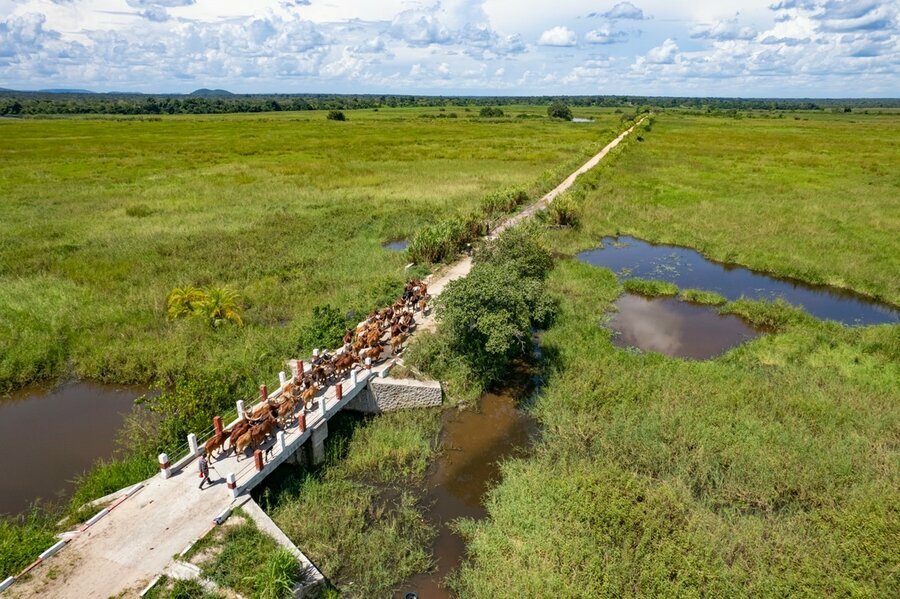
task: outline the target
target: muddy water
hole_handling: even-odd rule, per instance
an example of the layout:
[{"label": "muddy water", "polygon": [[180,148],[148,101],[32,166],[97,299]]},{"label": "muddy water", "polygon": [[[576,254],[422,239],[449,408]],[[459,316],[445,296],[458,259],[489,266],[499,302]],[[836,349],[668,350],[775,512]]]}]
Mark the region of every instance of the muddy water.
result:
[{"label": "muddy water", "polygon": [[609,268],[623,278],[635,277],[673,282],[682,289],[695,288],[716,292],[733,301],[743,296],[754,299],[772,300],[780,297],[795,305],[801,306],[812,315],[822,319],[834,320],[849,325],[867,325],[900,322],[900,310],[839,288],[811,285],[755,272],[743,267],[721,264],[708,260],[695,250],[667,245],[654,245],[635,238],[624,236],[617,238],[603,238],[601,248],[580,253],[577,258],[590,264]]},{"label": "muddy water", "polygon": [[684,302],[674,298],[647,298],[626,293],[614,303],[617,309],[607,325],[616,333],[612,342],[619,347],[636,347],[645,351],[657,352],[676,357],[698,359],[712,358],[760,334],[743,320],[733,315],[720,315],[713,309]]},{"label": "muddy water", "polygon": [[25,511],[34,500],[64,500],[71,494],[73,478],[85,471],[99,458],[109,457],[113,454],[117,434],[126,416],[134,407],[134,400],[146,392],[143,388],[103,385],[84,382],[72,382],[53,388],[30,388],[19,391],[6,398],[0,397],[0,436],[4,449],[0,455],[0,513],[14,514]]},{"label": "muddy water", "polygon": [[404,251],[408,248],[409,244],[409,240],[397,240],[399,241],[394,241],[383,244],[382,247],[388,250],[395,251]]},{"label": "muddy water", "polygon": [[465,547],[464,541],[450,530],[449,524],[461,517],[480,519],[487,515],[482,502],[485,491],[498,480],[499,462],[505,458],[519,454],[535,440],[538,434],[537,423],[519,408],[518,402],[530,393],[529,389],[522,388],[494,394],[482,396],[478,410],[449,410],[444,413],[441,442],[442,452],[430,469],[427,478],[427,492],[424,502],[428,507],[426,517],[438,530],[438,537],[433,548],[436,561],[436,571],[414,577],[401,586],[396,596],[403,597],[409,592],[415,592],[420,599],[437,599],[453,597],[442,585],[443,579],[461,564]]}]

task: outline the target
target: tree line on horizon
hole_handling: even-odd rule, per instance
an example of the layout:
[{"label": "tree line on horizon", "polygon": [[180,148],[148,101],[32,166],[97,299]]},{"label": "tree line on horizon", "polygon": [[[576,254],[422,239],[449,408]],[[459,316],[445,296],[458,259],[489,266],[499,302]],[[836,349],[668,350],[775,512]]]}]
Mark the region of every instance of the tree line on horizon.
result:
[{"label": "tree line on horizon", "polygon": [[469,107],[504,106],[513,104],[550,105],[561,100],[571,107],[610,107],[637,106],[658,109],[680,108],[698,110],[808,110],[870,108],[900,108],[900,99],[746,99],[738,98],[619,96],[432,96],[396,95],[286,94],[228,95],[221,96],[69,93],[32,92],[5,90],[0,93],[0,116],[88,114],[135,115],[248,113],[285,111],[375,109],[401,107]]}]

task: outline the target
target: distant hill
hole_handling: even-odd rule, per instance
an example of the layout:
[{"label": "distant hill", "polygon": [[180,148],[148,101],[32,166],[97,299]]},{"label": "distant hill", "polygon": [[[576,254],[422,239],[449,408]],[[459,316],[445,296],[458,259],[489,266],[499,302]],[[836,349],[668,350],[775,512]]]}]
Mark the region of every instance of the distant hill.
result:
[{"label": "distant hill", "polygon": [[77,94],[91,94],[96,93],[90,90],[82,89],[52,88],[54,89],[42,89],[37,91],[40,93]]},{"label": "distant hill", "polygon": [[221,89],[214,89],[200,88],[187,95],[193,96],[204,97],[210,97],[231,96],[236,95],[231,92],[227,90]]}]

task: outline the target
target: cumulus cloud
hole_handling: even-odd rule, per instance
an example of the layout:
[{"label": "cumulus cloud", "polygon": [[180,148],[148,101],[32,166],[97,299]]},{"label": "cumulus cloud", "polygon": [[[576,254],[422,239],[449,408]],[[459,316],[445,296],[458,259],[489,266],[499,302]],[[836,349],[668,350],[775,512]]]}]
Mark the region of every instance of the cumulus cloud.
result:
[{"label": "cumulus cloud", "polygon": [[414,46],[425,46],[431,44],[448,44],[452,39],[450,30],[442,24],[431,10],[417,9],[410,9],[396,15],[391,23],[389,30],[390,34],[397,38],[401,39]]},{"label": "cumulus cloud", "polygon": [[613,31],[608,25],[591,31],[585,34],[585,41],[592,44],[609,45],[609,44],[624,43],[628,41],[628,33],[624,31]]},{"label": "cumulus cloud", "polygon": [[675,59],[678,54],[679,48],[675,40],[671,38],[667,38],[661,45],[650,50],[644,58],[645,62],[652,64],[671,64],[675,62]]},{"label": "cumulus cloud", "polygon": [[740,25],[738,21],[738,17],[731,19],[718,21],[708,24],[699,24],[692,27],[690,37],[697,39],[730,40],[749,40],[756,37],[756,31],[749,27]]},{"label": "cumulus cloud", "polygon": [[144,9],[138,14],[147,19],[156,22],[162,22],[167,21],[170,17],[166,8],[189,6],[194,4],[196,0],[126,0],[127,5],[139,9]]},{"label": "cumulus cloud", "polygon": [[642,9],[627,1],[615,4],[612,8],[607,11],[602,13],[594,12],[587,15],[590,17],[601,17],[614,20],[618,19],[625,20],[644,20],[645,16]]},{"label": "cumulus cloud", "polygon": [[[649,51],[632,43],[641,32],[635,26],[651,18],[638,5],[642,0],[604,2],[590,27],[580,28],[576,19],[528,12],[508,0],[491,0],[490,11],[485,10],[486,0],[425,0],[405,4],[394,13],[380,14],[381,6],[358,5],[355,12],[323,2],[313,2],[314,10],[301,10],[310,0],[258,0],[249,12],[232,3],[188,0],[116,0],[132,13],[108,12],[109,0],[5,0],[10,10],[0,18],[0,85],[28,88],[55,87],[156,91],[183,89],[179,81],[244,91],[319,91],[429,93],[436,90],[525,93],[598,93],[607,79],[621,92],[671,94],[861,94],[893,96],[899,92],[900,37],[897,0],[770,0],[771,19],[736,17],[692,23],[699,11],[695,5],[673,4],[645,35],[655,36]],[[741,0],[734,6],[747,13],[750,0]],[[610,48],[611,58],[597,55],[598,48]]]},{"label": "cumulus cloud", "polygon": [[19,56],[28,56],[34,54],[43,48],[47,41],[59,38],[59,34],[45,29],[46,18],[42,14],[32,13],[27,13],[18,17],[11,17],[4,21],[0,21],[0,65],[4,58],[9,59]]},{"label": "cumulus cloud", "polygon": [[539,38],[537,44],[543,46],[547,46],[566,47],[575,46],[577,42],[576,34],[571,30],[564,26],[556,26],[543,32]]}]

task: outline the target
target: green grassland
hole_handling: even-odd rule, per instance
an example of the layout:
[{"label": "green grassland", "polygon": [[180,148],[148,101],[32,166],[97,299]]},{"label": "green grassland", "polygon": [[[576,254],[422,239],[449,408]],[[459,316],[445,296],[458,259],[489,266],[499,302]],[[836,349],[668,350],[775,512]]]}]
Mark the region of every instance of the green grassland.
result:
[{"label": "green grassland", "polygon": [[284,467],[266,482],[266,487],[255,492],[261,505],[278,525],[314,562],[344,597],[390,597],[392,588],[413,575],[427,570],[432,564],[430,545],[435,532],[424,518],[418,501],[427,464],[434,455],[440,426],[439,412],[434,410],[416,410],[388,414],[375,418],[361,418],[339,413],[330,423],[326,462],[321,468]]},{"label": "green grassland", "polygon": [[[343,310],[365,311],[394,292],[403,275],[404,255],[380,249],[382,242],[410,237],[421,225],[474,209],[482,196],[509,185],[524,185],[535,193],[604,145],[613,135],[621,116],[609,110],[583,110],[598,121],[574,124],[537,117],[545,107],[505,107],[507,118],[484,120],[471,111],[435,108],[346,111],[348,122],[327,121],[320,112],[144,118],[82,118],[6,120],[0,123],[0,201],[4,216],[0,221],[0,391],[55,377],[74,376],[121,383],[172,380],[183,373],[235,373],[251,382],[270,379],[281,367],[281,360],[300,351],[298,337],[314,306],[329,303]],[[229,285],[241,294],[245,328],[227,327],[215,331],[196,321],[166,322],[165,299],[171,288],[186,285]]]},{"label": "green grassland", "polygon": [[[548,378],[534,408],[545,432],[533,456],[505,463],[502,482],[489,493],[487,521],[462,524],[469,541],[467,561],[453,582],[460,597],[765,596],[897,596],[900,592],[900,391],[900,325],[852,328],[817,320],[782,303],[738,301],[722,307],[772,331],[716,359],[700,362],[618,350],[611,344],[611,333],[598,324],[624,289],[610,271],[562,259],[548,282],[561,307],[557,322],[541,337]],[[710,256],[785,275],[834,284],[900,303],[900,210],[896,169],[900,120],[882,115],[856,119],[823,114],[809,119],[731,119],[664,114],[612,156],[612,160],[584,178],[572,196],[579,207],[579,227],[548,231],[553,248],[568,254],[595,245],[602,235],[619,233],[695,247]],[[687,299],[720,303],[700,290],[686,290]]]},{"label": "green grassland", "polygon": [[716,118],[667,113],[658,116],[650,132],[638,132],[644,141],[630,140],[630,148],[615,152],[594,172],[585,177],[592,188],[583,197],[584,213],[580,229],[556,236],[553,247],[568,252],[593,247],[601,236],[622,233],[655,242],[672,243],[695,248],[709,257],[811,282],[846,287],[900,306],[900,169],[896,168],[900,151],[900,119],[895,115],[844,115],[818,114],[798,120],[791,118]]},{"label": "green grassland", "polygon": [[613,348],[609,332],[597,324],[623,289],[609,272],[574,261],[560,261],[549,282],[562,307],[558,321],[541,339],[551,373],[535,409],[544,429],[543,439],[532,458],[505,463],[502,482],[488,495],[489,521],[462,526],[469,538],[468,561],[455,582],[461,597],[781,596],[896,596],[900,588],[896,567],[900,556],[900,404],[897,391],[900,378],[900,327],[888,325],[856,329],[818,321],[780,305],[755,304],[734,309],[762,320],[767,313],[788,311],[767,321],[789,322],[780,333],[762,337],[709,362],[684,361],[654,354],[634,354]]}]

